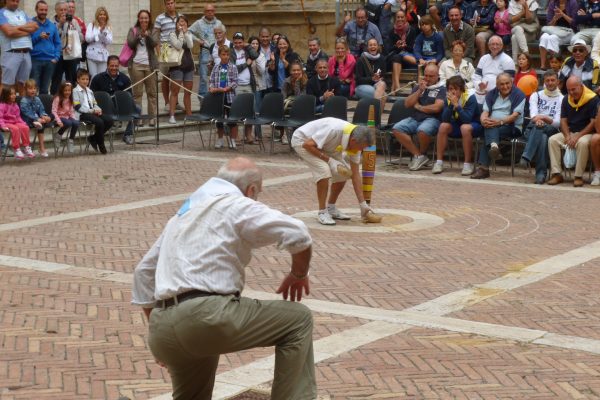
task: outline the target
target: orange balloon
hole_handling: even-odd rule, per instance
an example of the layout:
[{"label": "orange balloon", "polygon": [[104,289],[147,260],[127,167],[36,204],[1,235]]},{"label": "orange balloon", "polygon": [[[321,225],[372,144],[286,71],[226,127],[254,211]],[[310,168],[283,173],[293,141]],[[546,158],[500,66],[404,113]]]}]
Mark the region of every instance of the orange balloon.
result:
[{"label": "orange balloon", "polygon": [[518,81],[517,86],[517,87],[523,91],[526,96],[529,96],[536,91],[537,91],[538,85],[538,79],[535,77],[531,75],[525,75]]}]

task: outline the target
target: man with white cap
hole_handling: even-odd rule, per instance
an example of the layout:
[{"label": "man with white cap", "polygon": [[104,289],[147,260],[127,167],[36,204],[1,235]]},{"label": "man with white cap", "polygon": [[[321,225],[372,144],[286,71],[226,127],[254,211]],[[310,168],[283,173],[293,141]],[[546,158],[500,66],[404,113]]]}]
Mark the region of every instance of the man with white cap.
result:
[{"label": "man with white cap", "polygon": [[[335,219],[342,220],[350,220],[349,216],[338,210],[335,204],[339,195],[346,184],[346,180],[351,179],[360,208],[362,217],[373,211],[364,199],[359,166],[362,150],[374,143],[374,135],[369,128],[352,124],[340,119],[328,117],[319,119],[308,123],[297,129],[292,136],[291,144],[294,149],[310,168],[317,188],[317,194],[319,206],[318,219],[322,225],[336,225]],[[332,179],[331,190],[329,190],[329,183]],[[328,191],[329,197],[326,205]]]},{"label": "man with white cap", "polygon": [[599,80],[600,69],[597,61],[593,60],[590,55],[591,47],[582,39],[576,39],[568,49],[572,55],[566,59],[559,74],[560,86],[564,94],[566,91],[566,80],[571,76],[577,76],[585,86],[592,90],[597,91]]}]

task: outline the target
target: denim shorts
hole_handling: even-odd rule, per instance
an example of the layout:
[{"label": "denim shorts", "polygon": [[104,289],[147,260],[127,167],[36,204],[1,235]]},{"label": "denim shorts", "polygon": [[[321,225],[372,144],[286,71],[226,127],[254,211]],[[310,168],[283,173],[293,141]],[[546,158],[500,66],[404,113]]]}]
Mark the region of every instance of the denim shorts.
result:
[{"label": "denim shorts", "polygon": [[436,135],[438,131],[439,126],[441,122],[435,118],[427,118],[420,122],[416,121],[414,118],[410,117],[400,121],[393,126],[393,130],[396,130],[410,135],[414,135],[422,131],[428,136],[432,137]]},{"label": "denim shorts", "polygon": [[[477,121],[473,121],[470,125],[471,125],[473,129],[472,133],[472,137],[479,137],[483,135],[483,129],[482,125],[478,122]],[[454,121],[451,124],[453,129],[449,136],[449,137],[454,138],[461,138],[462,136],[460,129],[461,125],[464,125]]]},{"label": "denim shorts", "polygon": [[194,74],[194,70],[184,72],[179,69],[174,69],[169,72],[169,76],[172,80],[188,82],[193,81]]}]

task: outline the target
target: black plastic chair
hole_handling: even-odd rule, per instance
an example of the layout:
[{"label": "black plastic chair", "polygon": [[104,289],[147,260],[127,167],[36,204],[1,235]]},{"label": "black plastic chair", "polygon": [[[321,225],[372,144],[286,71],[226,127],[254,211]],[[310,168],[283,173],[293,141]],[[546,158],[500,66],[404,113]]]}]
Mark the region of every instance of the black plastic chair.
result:
[{"label": "black plastic chair", "polygon": [[210,129],[209,134],[209,147],[210,145],[210,139],[212,132],[213,125],[218,118],[223,118],[224,112],[224,93],[207,93],[203,98],[199,112],[188,116],[184,120],[182,142],[182,149],[184,148],[186,128],[187,122],[191,121],[198,122],[198,131],[203,149],[205,148],[201,130],[202,122],[209,122]]},{"label": "black plastic chair", "polygon": [[[315,112],[316,98],[312,95],[305,94],[296,97],[290,109],[290,118],[274,123],[274,128],[280,128],[287,129],[293,132],[297,128],[315,119]],[[270,153],[273,153],[274,143],[274,135],[271,136],[271,146]],[[288,141],[291,150],[291,136],[284,132],[288,137]]]},{"label": "black plastic chair", "polygon": [[133,145],[134,151],[136,146],[136,131],[139,129],[137,125],[137,121],[143,121],[152,119],[153,117],[149,115],[138,112],[132,95],[129,91],[115,91],[115,100],[117,111],[119,116],[127,117],[132,116],[133,118],[133,122],[136,122],[133,127]]},{"label": "black plastic chair", "polygon": [[330,117],[339,118],[337,119],[347,120],[347,98],[343,96],[334,96],[325,101],[322,113],[321,118]]},{"label": "black plastic chair", "polygon": [[[254,117],[254,93],[241,93],[235,97],[231,105],[231,107],[227,117],[216,118],[214,122],[232,125],[244,124],[245,121]],[[243,152],[245,139],[242,143],[242,150]],[[229,135],[229,142],[233,140]]]},{"label": "black plastic chair", "polygon": [[375,127],[379,129],[381,125],[381,115],[380,108],[381,104],[379,99],[369,98],[361,98],[357,104],[352,120],[352,124],[366,126],[368,122],[368,115],[370,106],[373,105],[375,108]]},{"label": "black plastic chair", "polygon": [[[398,122],[410,116],[411,114],[411,110],[406,108],[404,104],[404,98],[400,98],[395,101],[388,117],[387,124],[381,126],[378,137],[381,141],[384,155],[384,159],[386,163],[391,163],[391,131],[393,126]],[[401,157],[402,147],[400,144],[400,155]]]},{"label": "black plastic chair", "polygon": [[[115,104],[113,100],[108,92],[98,91],[93,93],[99,107],[102,109],[102,114],[109,117],[115,122],[122,121],[120,122],[127,121],[125,122],[132,120],[132,118],[122,118],[117,115]],[[113,143],[114,135],[114,123],[113,126],[108,133],[109,133],[109,148],[111,152],[114,151]],[[86,143],[86,151],[88,148],[90,143]]]},{"label": "black plastic chair", "polygon": [[[245,121],[245,125],[271,125],[271,137],[274,138],[274,123],[281,122],[284,118],[284,107],[283,103],[284,99],[282,93],[268,93],[262,100],[259,112],[259,116]],[[260,147],[264,152],[264,144],[263,145],[262,135],[256,138],[259,142]]]}]

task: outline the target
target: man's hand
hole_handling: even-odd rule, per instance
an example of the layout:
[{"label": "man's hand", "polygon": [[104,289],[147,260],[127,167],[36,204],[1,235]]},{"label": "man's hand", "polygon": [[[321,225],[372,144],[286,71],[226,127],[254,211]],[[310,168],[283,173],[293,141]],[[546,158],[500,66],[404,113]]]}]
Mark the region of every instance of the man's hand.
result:
[{"label": "man's hand", "polygon": [[368,205],[366,201],[362,201],[364,202],[359,203],[359,205],[361,212],[361,217],[366,217],[366,215],[370,212],[374,212],[374,210]]},{"label": "man's hand", "polygon": [[575,148],[578,141],[580,137],[580,135],[578,134],[571,133],[567,139],[566,138],[565,143],[568,147],[572,148]]},{"label": "man's hand", "polygon": [[330,157],[328,161],[328,164],[332,173],[337,174],[338,174],[338,165],[345,166],[343,163],[337,160],[332,157]]},{"label": "man's hand", "polygon": [[303,279],[299,279],[293,276],[290,272],[284,279],[279,287],[276,292],[277,294],[281,293],[284,300],[288,300],[288,296],[290,301],[296,301],[300,302],[302,298],[304,290],[306,295],[310,295],[310,289],[309,278],[307,274]]}]

